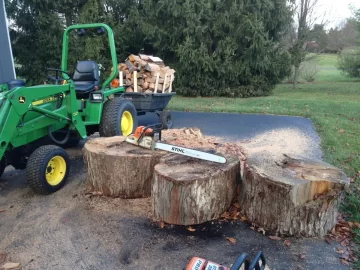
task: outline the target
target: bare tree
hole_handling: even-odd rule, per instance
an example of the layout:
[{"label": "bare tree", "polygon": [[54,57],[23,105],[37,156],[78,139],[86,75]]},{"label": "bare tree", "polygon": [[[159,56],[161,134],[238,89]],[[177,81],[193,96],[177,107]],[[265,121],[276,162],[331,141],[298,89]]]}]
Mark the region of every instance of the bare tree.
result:
[{"label": "bare tree", "polygon": [[[325,17],[325,13],[319,14],[319,0],[297,0],[293,2],[294,18],[295,21],[294,26],[294,33],[293,38],[291,42],[291,47],[289,50],[292,59],[292,63],[294,67],[294,72],[293,85],[296,89],[300,74],[300,67],[301,63],[305,60],[307,52],[306,49],[310,30],[314,24],[320,21],[320,19]],[[326,23],[323,19],[321,23],[323,26]]]}]

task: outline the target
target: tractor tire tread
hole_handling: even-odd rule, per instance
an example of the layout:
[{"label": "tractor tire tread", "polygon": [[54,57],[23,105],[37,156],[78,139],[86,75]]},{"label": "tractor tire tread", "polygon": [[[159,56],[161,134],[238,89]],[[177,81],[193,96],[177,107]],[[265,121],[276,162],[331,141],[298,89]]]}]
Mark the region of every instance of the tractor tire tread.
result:
[{"label": "tractor tire tread", "polygon": [[[30,186],[36,193],[43,194],[48,194],[52,193],[45,189],[47,188],[41,183],[40,179],[42,177],[41,173],[40,168],[41,167],[44,160],[48,154],[52,151],[62,149],[60,150],[64,150],[60,147],[55,145],[45,145],[36,149],[30,156],[27,163],[26,170],[27,182]],[[67,179],[62,180],[65,182],[66,180]]]},{"label": "tractor tire tread", "polygon": [[[116,97],[114,98],[109,100],[105,103],[103,108],[102,117],[99,128],[99,132],[101,137],[107,137],[118,136],[117,127],[119,124],[118,113],[119,115],[119,110],[123,104],[127,103],[132,101],[124,99],[120,97]],[[133,105],[134,113],[133,111],[134,129],[135,129],[137,125],[137,115],[135,107]]]}]

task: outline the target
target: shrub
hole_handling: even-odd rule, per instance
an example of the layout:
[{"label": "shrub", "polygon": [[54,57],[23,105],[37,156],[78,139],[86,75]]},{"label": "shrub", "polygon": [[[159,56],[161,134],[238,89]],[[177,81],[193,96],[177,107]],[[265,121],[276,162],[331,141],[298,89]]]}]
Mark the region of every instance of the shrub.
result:
[{"label": "shrub", "polygon": [[339,56],[337,67],[346,75],[353,78],[360,78],[360,48],[354,48],[352,49],[348,49],[343,51]]},{"label": "shrub", "polygon": [[314,82],[319,71],[319,67],[317,65],[315,61],[311,60],[312,61],[307,61],[303,63],[302,64],[300,73],[300,77],[307,82]]}]

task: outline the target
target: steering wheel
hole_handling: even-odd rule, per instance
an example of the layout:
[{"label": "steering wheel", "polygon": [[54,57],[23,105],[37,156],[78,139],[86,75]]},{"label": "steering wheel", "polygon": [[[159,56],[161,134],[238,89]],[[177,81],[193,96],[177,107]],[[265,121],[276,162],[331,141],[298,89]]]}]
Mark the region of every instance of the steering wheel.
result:
[{"label": "steering wheel", "polygon": [[47,68],[46,71],[51,71],[55,71],[55,77],[48,74],[48,72],[46,74],[47,78],[56,82],[55,83],[56,85],[60,84],[58,83],[64,81],[64,79],[58,75],[60,75],[60,73],[63,73],[69,76],[70,77],[71,77],[70,74],[65,71],[61,70],[62,69],[51,68]]}]

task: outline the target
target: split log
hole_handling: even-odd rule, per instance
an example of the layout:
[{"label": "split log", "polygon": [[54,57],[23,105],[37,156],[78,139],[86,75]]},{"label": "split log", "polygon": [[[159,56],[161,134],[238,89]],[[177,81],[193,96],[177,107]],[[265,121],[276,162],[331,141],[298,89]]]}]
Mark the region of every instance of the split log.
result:
[{"label": "split log", "polygon": [[345,174],[337,168],[324,162],[315,160],[285,155],[282,160],[269,164],[264,153],[262,157],[248,157],[243,167],[241,190],[239,197],[239,201],[243,213],[248,218],[250,222],[254,223],[268,231],[282,235],[314,237],[321,237],[328,233],[335,225],[337,221],[339,203],[341,200],[342,191],[349,185],[349,180]]},{"label": "split log", "polygon": [[84,154],[84,159],[88,169],[88,181],[93,190],[101,193],[106,196],[125,198],[142,198],[150,196],[153,176],[153,168],[159,162],[160,158],[168,153],[161,151],[153,151],[135,146],[125,142],[125,137],[119,136],[117,137],[103,137],[90,140],[86,143],[83,150]]},{"label": "split log", "polygon": [[[148,89],[152,90],[156,93],[157,92],[161,93],[165,92],[171,92],[170,88],[174,79],[174,75],[175,70],[171,69],[170,67],[165,65],[161,59],[157,57],[142,55],[130,55],[125,62],[118,65],[119,72],[123,71],[119,75],[119,79],[123,81],[125,86],[131,86],[135,91],[144,92]],[[156,82],[161,83],[160,88],[156,86]],[[155,83],[155,86],[151,87],[150,86],[151,83]],[[139,85],[143,89],[137,89]]]},{"label": "split log", "polygon": [[145,67],[146,70],[152,72],[160,71],[160,67],[158,65],[150,63],[148,63]]},{"label": "split log", "polygon": [[222,164],[196,159],[174,154],[170,154],[161,158],[160,163],[155,166],[154,177],[154,181],[152,191],[153,211],[155,218],[170,224],[186,225],[199,224],[219,218],[223,212],[227,210],[235,196],[236,188],[240,175],[240,164],[238,158],[228,157],[226,164]]}]

